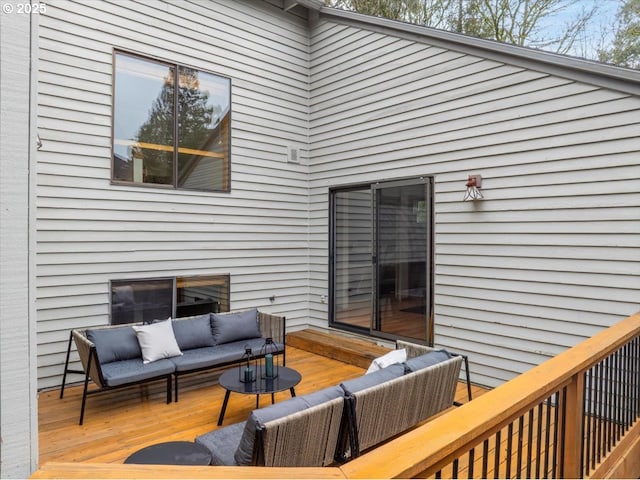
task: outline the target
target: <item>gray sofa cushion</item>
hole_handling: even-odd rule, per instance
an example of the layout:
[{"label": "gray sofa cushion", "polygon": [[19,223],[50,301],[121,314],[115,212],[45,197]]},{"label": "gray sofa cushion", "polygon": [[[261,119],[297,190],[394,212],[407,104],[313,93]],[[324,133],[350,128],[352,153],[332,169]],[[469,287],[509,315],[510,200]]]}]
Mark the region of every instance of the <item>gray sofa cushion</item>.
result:
[{"label": "gray sofa cushion", "polygon": [[211,313],[211,324],[214,340],[217,345],[245,339],[257,338],[261,336],[258,320],[258,313],[257,309],[251,309],[246,311],[220,314]]},{"label": "gray sofa cushion", "polygon": [[[262,338],[251,339],[223,344],[210,347],[199,348],[183,351],[183,355],[179,357],[172,357],[171,360],[175,364],[176,371],[180,372],[207,368],[216,365],[220,365],[236,361],[241,359],[247,346],[255,352],[259,353],[260,349],[264,342]],[[282,345],[279,345],[280,351],[282,350]]]},{"label": "gray sofa cushion", "polygon": [[215,346],[215,344],[211,328],[211,324],[210,313],[196,316],[177,319],[172,320],[172,324],[177,343],[181,351],[198,348]]},{"label": "gray sofa cushion", "polygon": [[200,444],[209,449],[212,455],[211,465],[226,466],[230,466],[237,465],[234,455],[243,432],[246,422],[241,422],[219,429],[215,430],[206,434],[196,437],[195,442]]},{"label": "gray sofa cushion", "polygon": [[100,329],[88,329],[86,333],[87,338],[95,345],[98,358],[101,364],[105,364],[121,360],[126,360],[138,358],[142,361],[142,352],[134,330],[131,326],[122,326],[124,327]]},{"label": "gray sofa cushion", "polygon": [[447,360],[451,358],[451,355],[445,350],[439,350],[431,352],[406,360],[408,361],[404,362],[406,372],[414,372],[419,370],[439,363]]},{"label": "gray sofa cushion", "polygon": [[344,392],[342,388],[336,385],[311,393],[298,397],[309,407],[315,406],[337,398],[344,397]]},{"label": "gray sofa cushion", "polygon": [[144,380],[173,373],[175,368],[173,363],[168,359],[162,359],[150,363],[144,364],[142,358],[137,359],[121,360],[101,365],[104,379],[107,386],[114,387]]},{"label": "gray sofa cushion", "polygon": [[254,410],[247,421],[244,427],[243,433],[234,456],[235,460],[238,465],[250,465],[252,459],[256,429],[256,425],[262,425],[268,422],[288,415],[297,412],[302,411],[330,400],[345,396],[343,391],[339,386],[334,386],[306,395],[292,398],[282,402],[268,406],[264,408]]},{"label": "gray sofa cushion", "polygon": [[401,364],[394,364],[371,373],[363,375],[357,378],[345,381],[340,385],[346,394],[356,393],[367,388],[378,385],[384,382],[403,376],[405,372],[405,366]]}]

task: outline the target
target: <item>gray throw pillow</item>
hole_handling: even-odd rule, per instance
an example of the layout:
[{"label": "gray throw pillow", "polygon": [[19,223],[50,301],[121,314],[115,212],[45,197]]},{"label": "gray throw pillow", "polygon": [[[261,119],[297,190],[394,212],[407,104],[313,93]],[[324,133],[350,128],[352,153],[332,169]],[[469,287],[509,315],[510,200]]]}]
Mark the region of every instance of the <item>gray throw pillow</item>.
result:
[{"label": "gray throw pillow", "polygon": [[217,345],[231,342],[241,340],[261,337],[261,333],[259,328],[257,308],[246,310],[247,311],[219,314],[211,313],[211,325],[215,344]]},{"label": "gray throw pillow", "polygon": [[182,351],[190,349],[215,346],[215,344],[211,328],[210,313],[201,315],[173,320],[172,324],[176,340],[179,346]]},{"label": "gray throw pillow", "polygon": [[424,354],[407,360],[404,364],[407,373],[416,371],[445,361],[451,358],[451,355],[446,350],[442,349]]},{"label": "gray throw pillow", "polygon": [[138,358],[142,358],[142,352],[135,332],[131,326],[100,329],[91,329],[87,330],[87,338],[95,345],[98,358],[100,362],[105,364],[116,361]]}]

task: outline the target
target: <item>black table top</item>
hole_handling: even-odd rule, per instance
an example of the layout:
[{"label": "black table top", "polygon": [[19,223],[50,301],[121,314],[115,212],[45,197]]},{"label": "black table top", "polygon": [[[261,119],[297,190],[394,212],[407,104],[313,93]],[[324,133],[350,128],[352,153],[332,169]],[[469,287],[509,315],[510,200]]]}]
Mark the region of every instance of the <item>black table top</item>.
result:
[{"label": "black table top", "polygon": [[168,465],[209,465],[212,459],[212,456],[208,449],[202,445],[193,442],[183,441],[171,441],[148,446],[132,454],[125,460],[124,464],[145,464]]},{"label": "black table top", "polygon": [[262,375],[256,375],[256,380],[253,382],[244,382],[240,381],[240,375],[238,367],[227,370],[219,377],[219,382],[221,386],[230,391],[238,393],[251,394],[265,394],[274,393],[290,389],[298,384],[301,380],[301,374],[295,370],[287,367],[278,367],[278,376],[274,378],[262,378]]}]

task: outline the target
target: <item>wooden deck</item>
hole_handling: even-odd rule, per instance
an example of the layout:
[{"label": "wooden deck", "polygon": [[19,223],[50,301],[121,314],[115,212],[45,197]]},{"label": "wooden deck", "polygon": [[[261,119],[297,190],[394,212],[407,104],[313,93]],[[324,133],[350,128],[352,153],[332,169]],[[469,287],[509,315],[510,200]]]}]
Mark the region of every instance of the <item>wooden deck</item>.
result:
[{"label": "wooden deck", "polygon": [[[137,386],[88,397],[84,426],[78,425],[81,396],[81,386],[65,388],[65,399],[59,399],[59,389],[41,392],[39,396],[39,465],[44,465],[49,462],[123,463],[130,454],[148,445],[164,441],[181,440],[193,441],[196,436],[218,428],[216,424],[225,391],[216,383],[221,370],[181,378],[179,403],[165,404],[164,382]],[[327,357],[324,347],[318,347],[324,355],[319,355],[301,348],[314,349],[309,336],[302,333],[290,342],[303,348],[287,347],[287,365],[302,372],[302,381],[296,388],[296,393],[301,395],[359,376],[364,372],[363,364],[386,350],[382,347],[357,340],[345,340],[339,348],[334,337],[332,355],[349,359],[358,366]],[[255,397],[232,394],[223,425],[244,421],[255,405]],[[466,385],[460,384],[456,400],[466,402]],[[290,397],[288,391],[276,395],[276,402]],[[261,398],[261,406],[269,403],[268,395]],[[482,390],[474,386],[474,395],[480,395]]]}]

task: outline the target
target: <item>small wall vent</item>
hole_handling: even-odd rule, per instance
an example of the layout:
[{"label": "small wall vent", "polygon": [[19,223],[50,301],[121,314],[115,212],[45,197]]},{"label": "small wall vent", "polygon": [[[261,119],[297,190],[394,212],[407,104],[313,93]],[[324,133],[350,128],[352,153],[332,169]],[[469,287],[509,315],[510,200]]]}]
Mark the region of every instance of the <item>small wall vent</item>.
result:
[{"label": "small wall vent", "polygon": [[299,154],[299,148],[293,146],[289,146],[288,149],[288,162],[291,163],[300,163]]}]

